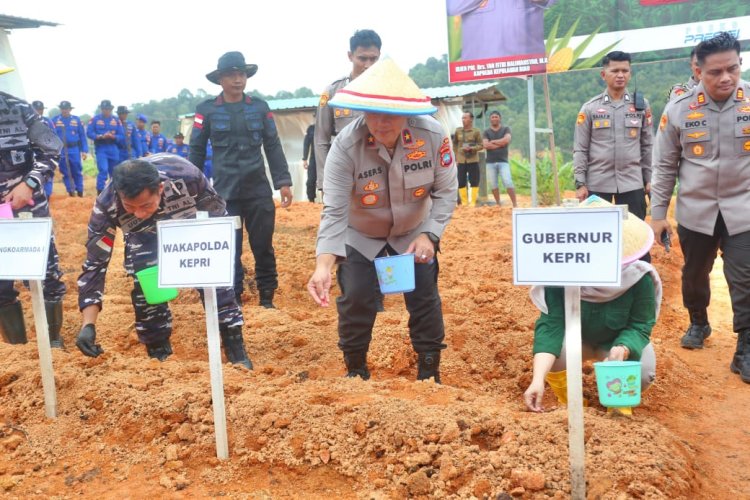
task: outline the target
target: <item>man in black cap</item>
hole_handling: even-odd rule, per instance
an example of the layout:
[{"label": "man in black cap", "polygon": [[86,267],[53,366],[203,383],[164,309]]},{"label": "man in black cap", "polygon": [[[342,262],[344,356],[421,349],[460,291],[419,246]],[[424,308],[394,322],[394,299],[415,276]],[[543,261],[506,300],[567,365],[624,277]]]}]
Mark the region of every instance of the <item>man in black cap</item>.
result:
[{"label": "man in black cap", "polygon": [[135,133],[135,124],[127,119],[129,112],[127,106],[118,106],[116,112],[123,127],[125,138],[124,142],[118,143],[119,157],[120,162],[135,158],[142,156],[140,149],[140,144]]},{"label": "man in black cap", "polygon": [[[51,119],[44,116],[44,112],[45,106],[42,101],[37,100],[32,102],[32,107],[41,118],[45,125],[54,131],[55,127]],[[53,189],[54,170],[46,183],[45,182],[44,189],[46,194],[49,199]]]},{"label": "man in black cap", "polygon": [[[255,277],[261,305],[273,309],[273,296],[279,282],[272,242],[275,220],[275,207],[265,169],[261,146],[269,163],[274,189],[280,190],[282,208],[289,207],[292,201],[291,177],[270,108],[265,101],[245,94],[247,79],[255,74],[258,66],[246,63],[241,52],[228,52],[219,58],[217,69],[206,75],[208,80],[221,86],[223,91],[217,98],[207,100],[197,106],[190,144],[189,160],[202,171],[206,154],[206,146],[209,138],[213,147],[213,164],[214,188],[227,202],[227,210],[230,215],[240,216],[247,230],[251,249],[255,258]],[[244,272],[241,264],[242,234],[238,229],[234,287],[238,300],[243,290]]]},{"label": "man in black cap", "polygon": [[60,156],[60,170],[63,176],[63,181],[69,196],[74,196],[75,192],[79,197],[83,196],[82,160],[86,159],[89,150],[85,130],[79,117],[71,114],[72,106],[69,101],[61,101],[59,105],[60,114],[52,119],[57,134],[63,144],[63,150]]},{"label": "man in black cap", "polygon": [[120,162],[118,143],[124,143],[125,137],[123,128],[120,120],[112,115],[113,106],[110,100],[104,99],[100,105],[101,113],[94,116],[87,125],[87,136],[95,143],[95,153],[98,172],[96,185],[97,195],[101,193],[107,181],[111,177],[114,167]]}]

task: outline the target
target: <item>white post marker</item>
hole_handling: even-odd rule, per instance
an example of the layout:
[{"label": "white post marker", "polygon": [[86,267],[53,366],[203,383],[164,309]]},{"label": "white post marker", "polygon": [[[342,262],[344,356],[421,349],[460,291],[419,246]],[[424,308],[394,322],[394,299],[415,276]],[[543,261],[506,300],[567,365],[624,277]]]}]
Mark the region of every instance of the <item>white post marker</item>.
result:
[{"label": "white post marker", "polygon": [[19,219],[0,219],[0,280],[29,280],[31,295],[45,405],[45,415],[49,418],[55,418],[57,401],[47,320],[41,282],[45,279],[52,224],[51,218],[41,218],[33,219],[31,213],[26,212],[19,214]]},{"label": "white post marker", "polygon": [[216,287],[233,286],[234,266],[235,217],[208,218],[208,212],[198,212],[196,219],[161,221],[157,222],[158,241],[159,287],[196,288],[203,288],[204,292],[209,362],[217,458],[224,460],[229,457],[219,329]]},{"label": "white post marker", "polygon": [[565,286],[565,345],[566,351],[570,470],[571,474],[571,498],[584,500],[586,496],[584,429],[582,383],[582,355],[580,293],[580,286],[621,286],[621,255],[622,221],[627,212],[622,205],[592,208],[565,207],[518,209],[513,209],[514,285]]}]

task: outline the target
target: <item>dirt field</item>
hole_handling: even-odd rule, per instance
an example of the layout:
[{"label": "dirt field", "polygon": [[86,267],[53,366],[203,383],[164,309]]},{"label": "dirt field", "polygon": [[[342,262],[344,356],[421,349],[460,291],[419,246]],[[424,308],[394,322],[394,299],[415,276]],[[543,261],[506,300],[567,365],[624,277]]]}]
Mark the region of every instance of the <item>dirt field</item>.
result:
[{"label": "dirt field", "polygon": [[[106,299],[97,329],[105,354],[96,360],[84,357],[73,345],[80,323],[75,280],[85,255],[86,222],[94,199],[53,196],[52,204],[61,258],[69,291],[65,301],[65,351],[54,350],[59,417],[46,420],[35,341],[23,346],[0,346],[0,496],[12,498],[51,497],[186,498],[225,496],[235,498],[469,498],[568,498],[566,410],[557,408],[541,415],[524,412],[521,395],[530,379],[533,322],[538,314],[527,297],[527,288],[512,286],[511,215],[509,207],[458,208],[443,241],[440,282],[449,348],[443,354],[442,385],[415,381],[416,366],[407,331],[407,316],[401,296],[389,296],[376,324],[369,359],[372,381],[346,380],[337,341],[335,308],[317,309],[304,288],[314,264],[314,244],[321,206],[301,202],[277,213],[276,249],[280,279],[275,311],[258,308],[256,291],[245,292],[245,336],[254,372],[223,365],[231,459],[220,463],[215,457],[204,317],[197,293],[186,289],[174,303],[174,354],[165,364],[148,359],[134,332],[129,280],[122,271],[121,234],[107,278]],[[679,348],[678,341],[687,324],[680,297],[680,251],[677,243],[671,255],[655,249],[653,259],[664,280],[665,302],[653,337],[658,359],[658,380],[631,419],[609,417],[596,400],[590,365],[586,368],[585,391],[593,404],[585,411],[588,492],[590,498],[750,498],[750,435],[747,424],[750,389],[728,370],[736,336],[731,332],[731,310],[719,269],[710,313],[715,332],[704,350],[692,353]],[[22,292],[29,334],[34,340],[29,294]],[[252,270],[252,256],[247,250],[242,258]],[[547,407],[556,406],[548,390]]]}]

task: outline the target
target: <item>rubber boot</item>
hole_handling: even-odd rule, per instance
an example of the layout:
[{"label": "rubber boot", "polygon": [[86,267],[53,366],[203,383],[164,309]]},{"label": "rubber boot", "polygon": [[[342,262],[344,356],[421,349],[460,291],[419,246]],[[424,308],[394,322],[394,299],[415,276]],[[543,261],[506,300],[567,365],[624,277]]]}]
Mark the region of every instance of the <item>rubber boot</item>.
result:
[{"label": "rubber boot", "polygon": [[736,350],[730,368],[733,373],[737,373],[745,383],[750,383],[750,330],[744,330],[738,334],[738,338]]},{"label": "rubber boot", "polygon": [[223,345],[224,352],[229,362],[233,364],[239,364],[250,370],[254,368],[246,352],[241,326],[234,326],[228,327],[224,325],[220,325],[220,333]]},{"label": "rubber boot", "polygon": [[64,344],[61,335],[61,330],[63,323],[63,305],[62,301],[53,302],[49,301],[45,301],[45,310],[47,319],[50,344],[52,348],[64,349]]},{"label": "rubber boot", "polygon": [[150,358],[158,359],[161,362],[165,361],[173,352],[169,338],[159,341],[147,344],[146,345],[147,353]]},{"label": "rubber boot", "polygon": [[347,369],[347,373],[346,377],[349,378],[359,377],[364,380],[369,380],[371,375],[367,367],[366,359],[367,351],[358,351],[354,352],[344,353],[344,361]]},{"label": "rubber boot", "polygon": [[460,188],[458,189],[460,197],[461,203],[462,205],[466,206],[468,203],[468,188],[464,187],[465,188]]},{"label": "rubber boot", "polygon": [[273,289],[260,289],[259,292],[259,303],[262,307],[270,309],[275,309],[275,304],[274,306],[273,301],[275,290]]},{"label": "rubber boot", "polygon": [[418,353],[418,369],[417,380],[427,380],[433,377],[436,384],[441,384],[439,369],[441,355],[440,351],[432,351],[430,352]]},{"label": "rubber boot", "polygon": [[702,349],[704,346],[704,340],[710,336],[712,329],[708,322],[707,314],[705,310],[698,311],[689,311],[690,317],[690,324],[685,334],[681,339],[681,347],[688,349]]},{"label": "rubber boot", "polygon": [[[550,372],[546,375],[545,379],[555,395],[560,405],[568,405],[567,392],[567,370],[563,370],[558,372]],[[583,406],[588,408],[588,399],[583,398]]]},{"label": "rubber boot", "polygon": [[473,187],[472,185],[471,190],[471,201],[472,205],[477,206],[478,202],[478,194],[479,188],[477,187]]},{"label": "rubber boot", "polygon": [[546,375],[545,379],[561,405],[567,405],[568,402],[567,397],[567,370],[563,370],[558,372],[550,372]]},{"label": "rubber boot", "polygon": [[21,302],[14,302],[14,303],[0,307],[0,332],[6,343],[13,344],[23,344],[27,343],[27,338]]}]

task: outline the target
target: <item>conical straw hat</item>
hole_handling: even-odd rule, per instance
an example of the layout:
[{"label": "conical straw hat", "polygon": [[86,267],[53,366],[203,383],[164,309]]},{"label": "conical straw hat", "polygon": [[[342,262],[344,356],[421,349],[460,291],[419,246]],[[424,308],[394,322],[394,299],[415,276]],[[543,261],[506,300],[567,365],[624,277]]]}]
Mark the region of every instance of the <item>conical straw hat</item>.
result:
[{"label": "conical straw hat", "polygon": [[[629,264],[637,260],[648,252],[654,241],[654,236],[651,227],[645,222],[632,213],[628,211],[628,218],[623,221],[622,254],[622,265]],[[601,198],[595,195],[591,195],[579,205],[585,207],[594,207],[611,206],[612,204]]]},{"label": "conical straw hat", "polygon": [[411,115],[434,114],[437,110],[410,77],[405,73],[389,58],[382,58],[345,87],[337,92],[329,102],[329,106],[370,112],[403,115]]}]

